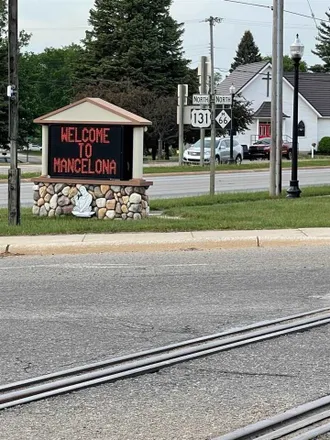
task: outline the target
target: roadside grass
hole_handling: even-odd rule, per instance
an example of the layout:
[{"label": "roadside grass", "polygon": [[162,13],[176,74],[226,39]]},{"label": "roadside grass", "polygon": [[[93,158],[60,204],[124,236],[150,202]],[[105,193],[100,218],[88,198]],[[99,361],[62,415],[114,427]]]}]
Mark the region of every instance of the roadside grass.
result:
[{"label": "roadside grass", "polygon": [[180,218],[168,218],[152,216],[142,221],[118,221],[90,219],[78,219],[72,216],[56,218],[44,218],[34,217],[29,208],[22,209],[22,221],[20,226],[8,226],[7,209],[0,209],[0,236],[17,235],[39,235],[130,232],[166,232],[204,230],[241,230],[298,228],[307,227],[330,227],[330,186],[315,187],[304,188],[301,199],[287,200],[284,193],[279,199],[271,199],[267,192],[219,194],[213,197],[205,196],[151,201],[151,211],[160,210],[167,216]]},{"label": "roadside grass", "polygon": [[[23,172],[21,175],[21,179],[28,179],[41,176],[40,175],[40,172]],[[8,175],[7,173],[5,174],[0,174],[0,180],[8,180]]]}]

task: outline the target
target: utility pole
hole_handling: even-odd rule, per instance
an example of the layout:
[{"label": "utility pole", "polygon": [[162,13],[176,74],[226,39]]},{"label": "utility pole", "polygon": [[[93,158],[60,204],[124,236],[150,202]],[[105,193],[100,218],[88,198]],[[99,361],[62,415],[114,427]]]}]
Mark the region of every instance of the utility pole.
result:
[{"label": "utility pole", "polygon": [[17,151],[18,129],[18,118],[19,120],[18,109],[19,100],[18,91],[18,53],[19,49],[18,44],[18,0],[9,0],[8,5],[8,73],[9,84],[7,90],[9,106],[9,128],[10,154],[11,160],[8,175],[8,219],[9,225],[20,225],[20,170],[17,166]]},{"label": "utility pole", "polygon": [[216,23],[220,23],[222,19],[212,16],[204,21],[209,22],[210,28],[210,45],[211,79],[210,89],[211,99],[211,138],[210,147],[211,151],[210,158],[210,195],[214,195],[215,191],[215,145],[216,137],[215,114],[216,109],[215,104],[215,95],[214,72],[214,46],[213,29]]},{"label": "utility pole", "polygon": [[[200,66],[200,93],[203,94],[207,94],[207,59],[206,55],[201,57]],[[205,138],[205,129],[201,127],[200,132],[200,143],[201,147],[200,156],[200,165],[204,167],[204,160]],[[206,106],[202,106],[203,109]]]},{"label": "utility pole", "polygon": [[271,108],[271,138],[270,161],[270,179],[269,196],[276,196],[276,164],[277,132],[277,77],[278,79],[277,71],[278,73],[277,65],[278,67],[277,58],[277,48],[278,26],[278,0],[273,0],[273,12],[272,55],[272,85]]},{"label": "utility pole", "polygon": [[184,116],[185,94],[185,85],[181,84],[179,85],[178,86],[178,102],[179,128],[179,164],[180,166],[183,164],[183,160],[184,138]]},{"label": "utility pole", "polygon": [[276,195],[279,196],[282,191],[282,156],[283,134],[283,20],[284,4],[284,0],[278,0],[278,22],[277,45],[278,45],[277,52],[277,121],[277,137],[276,160]]}]

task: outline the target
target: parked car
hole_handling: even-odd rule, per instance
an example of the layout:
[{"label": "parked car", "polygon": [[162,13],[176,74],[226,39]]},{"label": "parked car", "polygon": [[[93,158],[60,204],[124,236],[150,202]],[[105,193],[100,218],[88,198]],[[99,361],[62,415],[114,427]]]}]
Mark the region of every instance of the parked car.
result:
[{"label": "parked car", "polygon": [[[271,138],[262,138],[252,144],[249,148],[249,152],[250,160],[261,158],[268,159],[269,161],[270,156],[271,142]],[[288,142],[282,142],[282,156],[286,157],[287,159],[291,160],[292,156],[292,144]]]},{"label": "parked car", "polygon": [[245,144],[242,144],[243,152],[243,159],[248,159],[246,160],[250,159],[250,157],[249,146]]},{"label": "parked car", "polygon": [[23,147],[24,152],[25,151],[29,150],[30,151],[35,151],[39,152],[42,151],[42,147],[40,145],[34,144],[29,144],[28,147],[26,146]]},{"label": "parked car", "polygon": [[[225,138],[216,138],[215,148],[216,146],[215,155],[215,160],[217,164],[228,162],[230,158],[230,138],[229,137]],[[200,161],[200,156],[201,144],[200,140],[184,151],[183,158],[183,162],[189,164],[198,164]],[[237,140],[234,139],[233,148],[233,156],[237,165],[241,164],[243,157],[243,149]],[[210,163],[211,147],[210,149],[211,138],[205,138],[204,149],[204,159],[205,163]]]},{"label": "parked car", "polygon": [[[10,157],[11,156],[6,155],[4,156],[0,156],[0,163],[7,163],[9,164],[11,160]],[[23,163],[23,161],[19,160],[16,161],[19,163]]]}]

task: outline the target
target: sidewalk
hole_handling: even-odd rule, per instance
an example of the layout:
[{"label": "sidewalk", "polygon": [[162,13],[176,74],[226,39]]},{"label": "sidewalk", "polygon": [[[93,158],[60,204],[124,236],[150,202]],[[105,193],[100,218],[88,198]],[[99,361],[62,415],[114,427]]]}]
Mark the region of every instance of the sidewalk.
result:
[{"label": "sidewalk", "polygon": [[12,236],[0,237],[0,256],[19,255],[83,254],[88,253],[121,252],[167,251],[184,250],[200,250],[263,247],[314,245],[330,245],[330,228],[308,228],[304,229],[237,231],[207,231],[164,233],[134,233],[100,234],[57,235],[45,236]]}]

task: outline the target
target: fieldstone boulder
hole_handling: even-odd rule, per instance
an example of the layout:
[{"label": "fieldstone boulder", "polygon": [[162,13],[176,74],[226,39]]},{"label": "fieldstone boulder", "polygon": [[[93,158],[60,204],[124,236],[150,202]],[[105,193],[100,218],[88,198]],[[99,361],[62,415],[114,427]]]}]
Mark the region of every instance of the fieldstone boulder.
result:
[{"label": "fieldstone boulder", "polygon": [[109,185],[101,185],[100,188],[102,195],[104,195],[109,191],[110,187]]},{"label": "fieldstone boulder", "polygon": [[105,208],[106,204],[106,199],[104,198],[97,198],[96,201],[96,206],[99,208]]},{"label": "fieldstone boulder", "polygon": [[62,193],[64,196],[68,196],[71,188],[68,186],[67,186],[63,188]]},{"label": "fieldstone boulder", "polygon": [[142,198],[140,194],[136,193],[132,193],[129,198],[130,203],[135,204],[139,204],[141,202]]},{"label": "fieldstone boulder", "polygon": [[40,208],[36,205],[34,206],[33,206],[32,210],[32,214],[35,215],[39,215]]},{"label": "fieldstone boulder", "polygon": [[55,185],[55,193],[57,193],[57,194],[61,192],[65,186],[65,184],[59,183]]},{"label": "fieldstone boulder", "polygon": [[49,204],[50,202],[50,207],[51,209],[55,209],[57,208],[58,196],[59,195],[55,194],[51,197]]},{"label": "fieldstone boulder", "polygon": [[105,217],[107,210],[106,208],[101,208],[98,210],[97,217],[98,215],[98,219],[103,219]]},{"label": "fieldstone boulder", "polygon": [[125,190],[125,192],[127,195],[131,195],[133,192],[133,187],[126,187]]},{"label": "fieldstone boulder", "polygon": [[142,210],[142,206],[139,204],[131,204],[129,208],[129,211],[135,213],[140,213]]},{"label": "fieldstone boulder", "polygon": [[110,200],[107,200],[106,203],[106,208],[109,210],[114,210],[116,206],[116,200],[114,199]]},{"label": "fieldstone boulder", "polygon": [[61,207],[65,206],[70,204],[70,199],[67,197],[63,195],[58,198],[58,205]]},{"label": "fieldstone boulder", "polygon": [[114,210],[108,210],[106,214],[106,217],[112,220],[115,218],[116,214]]},{"label": "fieldstone boulder", "polygon": [[43,217],[44,215],[44,217],[48,216],[48,213],[45,206],[43,206],[45,205],[41,206],[39,213],[39,216]]},{"label": "fieldstone boulder", "polygon": [[40,198],[44,198],[47,193],[47,188],[48,187],[44,186],[40,188],[39,191]]},{"label": "fieldstone boulder", "polygon": [[93,190],[94,194],[96,198],[102,198],[104,194],[102,192],[100,186],[96,186]]}]

